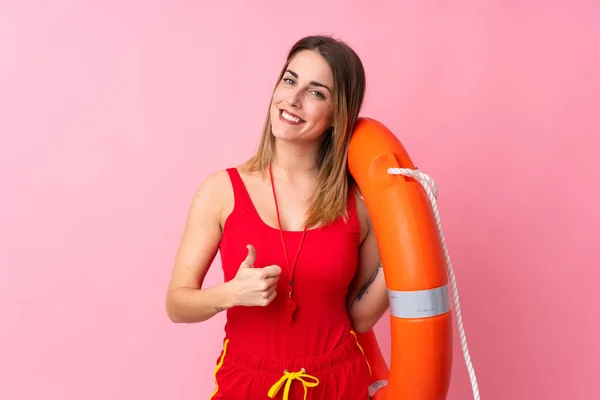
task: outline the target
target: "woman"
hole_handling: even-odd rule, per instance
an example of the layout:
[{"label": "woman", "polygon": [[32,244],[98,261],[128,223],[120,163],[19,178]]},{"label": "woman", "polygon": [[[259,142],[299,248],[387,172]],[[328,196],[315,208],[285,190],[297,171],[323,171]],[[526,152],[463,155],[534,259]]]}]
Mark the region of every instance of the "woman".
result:
[{"label": "woman", "polygon": [[[370,380],[370,368],[356,340],[355,332],[365,332],[373,326],[389,305],[376,241],[366,208],[347,170],[347,152],[350,136],[362,104],[365,87],[364,69],[358,56],[346,44],[328,37],[312,36],[300,40],[292,48],[274,90],[258,152],[246,164],[211,174],[201,185],[194,198],[175,263],[168,292],[167,309],[171,321],[190,323],[204,321],[222,311],[227,310],[224,345],[215,370],[216,387],[211,399],[367,399]],[[218,250],[221,255],[224,283],[204,289],[201,284]]]}]

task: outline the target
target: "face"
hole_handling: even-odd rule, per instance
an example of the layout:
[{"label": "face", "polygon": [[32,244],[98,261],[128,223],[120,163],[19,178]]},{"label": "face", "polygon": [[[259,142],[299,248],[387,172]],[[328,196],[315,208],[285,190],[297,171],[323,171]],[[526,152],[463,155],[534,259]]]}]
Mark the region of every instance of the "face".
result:
[{"label": "face", "polygon": [[274,92],[270,110],[270,117],[273,135],[279,139],[288,141],[305,142],[318,141],[326,130],[332,123],[333,76],[329,66],[322,56],[313,51],[304,50],[294,56]]}]

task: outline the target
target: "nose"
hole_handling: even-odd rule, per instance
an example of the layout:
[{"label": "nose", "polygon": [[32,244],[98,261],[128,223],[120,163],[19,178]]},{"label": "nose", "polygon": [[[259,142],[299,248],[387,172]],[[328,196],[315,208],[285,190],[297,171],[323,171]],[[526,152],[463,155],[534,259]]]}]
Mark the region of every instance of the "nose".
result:
[{"label": "nose", "polygon": [[286,99],[287,103],[292,107],[297,108],[301,108],[301,97],[302,89],[298,87],[297,87],[290,89],[290,90]]}]

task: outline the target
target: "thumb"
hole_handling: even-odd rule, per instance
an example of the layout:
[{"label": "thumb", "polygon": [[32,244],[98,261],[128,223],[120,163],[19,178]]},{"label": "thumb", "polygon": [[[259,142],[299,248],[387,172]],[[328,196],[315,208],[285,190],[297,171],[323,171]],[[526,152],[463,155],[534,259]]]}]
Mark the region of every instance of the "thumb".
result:
[{"label": "thumb", "polygon": [[256,259],[256,252],[255,248],[251,245],[247,245],[248,253],[247,257],[244,260],[241,265],[241,267],[249,268],[253,268],[254,267],[254,263]]}]

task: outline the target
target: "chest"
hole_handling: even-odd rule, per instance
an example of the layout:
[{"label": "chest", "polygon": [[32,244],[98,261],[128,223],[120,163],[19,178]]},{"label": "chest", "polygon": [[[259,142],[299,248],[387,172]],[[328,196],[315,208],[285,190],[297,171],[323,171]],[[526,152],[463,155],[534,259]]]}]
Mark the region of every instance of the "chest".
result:
[{"label": "chest", "polygon": [[309,186],[295,185],[281,183],[276,186],[274,194],[271,186],[261,185],[248,185],[248,192],[252,203],[257,213],[265,224],[274,228],[278,228],[278,216],[281,223],[281,228],[286,231],[301,231],[308,212],[310,199],[313,192],[313,188]]},{"label": "chest", "polygon": [[[220,250],[224,274],[227,281],[236,275],[240,264],[246,256],[245,244],[252,244],[256,250],[255,269],[271,265],[281,266],[280,284],[285,285],[293,277],[296,288],[303,288],[319,296],[345,292],[356,272],[358,261],[358,252],[360,237],[360,230],[352,226],[350,222],[341,219],[333,224],[323,228],[308,230],[303,240],[300,232],[283,232],[283,241],[279,230],[257,221],[253,223],[237,224],[230,224],[224,232]],[[292,267],[296,259],[296,263],[292,274]],[[284,242],[287,255],[284,249]]]}]

